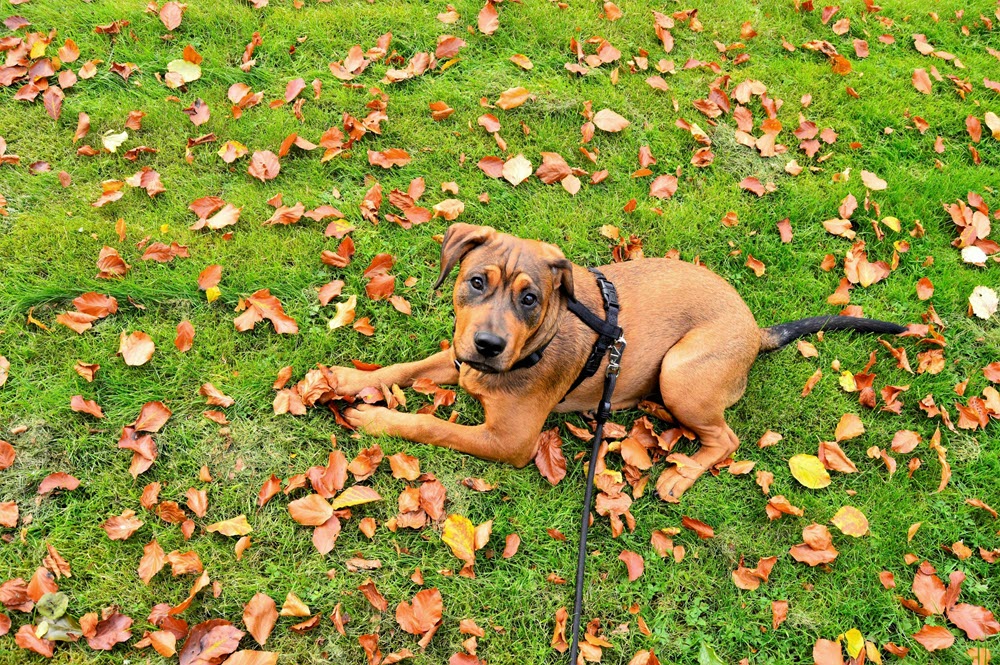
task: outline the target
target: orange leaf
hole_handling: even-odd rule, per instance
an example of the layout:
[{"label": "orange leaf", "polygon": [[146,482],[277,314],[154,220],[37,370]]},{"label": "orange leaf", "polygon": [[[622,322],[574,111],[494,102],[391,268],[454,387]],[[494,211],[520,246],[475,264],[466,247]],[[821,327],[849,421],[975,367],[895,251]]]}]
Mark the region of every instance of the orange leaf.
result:
[{"label": "orange leaf", "polygon": [[566,475],[566,461],[562,452],[562,441],[557,427],[540,433],[537,450],[534,461],[541,475],[553,486],[558,484]]},{"label": "orange leaf", "polygon": [[288,504],[288,511],[290,515],[297,523],[308,526],[322,526],[333,514],[334,509],[328,501],[318,494],[310,494]]},{"label": "orange leaf", "polygon": [[123,358],[126,364],[130,366],[141,366],[151,359],[155,350],[155,346],[152,340],[146,333],[139,331],[134,332],[128,335],[122,330],[120,337],[120,346],[118,352]]},{"label": "orange leaf", "polygon": [[627,567],[629,581],[633,582],[643,575],[644,569],[644,561],[641,555],[628,550],[623,550],[618,557]]},{"label": "orange leaf", "polygon": [[249,632],[259,644],[264,645],[273,629],[278,617],[275,601],[265,593],[257,593],[245,606],[243,614],[243,620]]}]

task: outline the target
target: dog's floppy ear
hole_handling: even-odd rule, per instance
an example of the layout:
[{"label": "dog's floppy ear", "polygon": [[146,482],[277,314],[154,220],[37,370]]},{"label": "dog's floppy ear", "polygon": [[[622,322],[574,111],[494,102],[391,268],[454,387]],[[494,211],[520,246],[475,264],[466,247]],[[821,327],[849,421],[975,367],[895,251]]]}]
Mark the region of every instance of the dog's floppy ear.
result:
[{"label": "dog's floppy ear", "polygon": [[554,245],[545,243],[545,245],[548,263],[553,272],[554,283],[555,287],[562,290],[571,300],[575,298],[574,294],[573,265],[564,255],[560,249]]},{"label": "dog's floppy ear", "polygon": [[438,279],[433,288],[438,289],[448,276],[455,265],[461,261],[464,256],[477,247],[491,239],[496,233],[493,228],[462,223],[451,224],[447,230],[441,247],[441,271]]}]

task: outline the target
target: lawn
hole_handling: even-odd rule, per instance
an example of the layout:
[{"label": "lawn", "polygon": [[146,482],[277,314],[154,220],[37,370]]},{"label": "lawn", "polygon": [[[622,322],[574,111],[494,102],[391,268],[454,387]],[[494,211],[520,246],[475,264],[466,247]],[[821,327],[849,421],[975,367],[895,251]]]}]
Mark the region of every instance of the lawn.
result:
[{"label": "lawn", "polygon": [[[926,618],[903,606],[920,562],[928,561],[942,578],[964,571],[960,602],[1000,611],[997,556],[1000,522],[968,498],[1000,508],[1000,423],[970,428],[956,407],[994,387],[982,369],[1000,360],[997,314],[985,320],[967,312],[974,288],[1000,284],[995,256],[977,268],[952,243],[960,233],[944,207],[977,192],[991,211],[1000,208],[1000,146],[988,127],[987,111],[1000,112],[1000,94],[982,81],[1000,79],[1000,14],[993,2],[896,0],[875,13],[853,0],[824,22],[823,9],[797,11],[790,0],[671,3],[620,0],[617,21],[593,1],[505,0],[492,36],[477,29],[480,2],[454,0],[454,18],[445,2],[382,0],[190,2],[172,32],[139,0],[3,3],[31,25],[0,30],[3,48],[34,31],[55,36],[38,58],[52,57],[71,38],[81,56],[62,70],[98,60],[95,74],[66,89],[60,112],[14,97],[25,81],[0,89],[0,136],[8,157],[0,170],[0,353],[10,364],[0,392],[0,437],[16,449],[15,462],[0,473],[0,502],[16,502],[20,519],[0,532],[0,581],[33,579],[51,544],[72,568],[58,583],[75,618],[113,606],[133,620],[131,639],[107,652],[79,643],[57,643],[53,663],[178,662],[133,645],[156,628],[147,618],[155,605],[184,601],[198,574],[172,575],[169,564],[146,585],[136,573],[145,545],[155,539],[165,552],[195,552],[212,582],[179,616],[191,625],[222,618],[244,631],[244,606],[259,592],[281,604],[293,592],[320,618],[310,632],[290,630],[308,617],[281,617],[263,648],[247,633],[239,647],[279,653],[277,663],[369,663],[358,637],[376,634],[383,655],[409,648],[413,664],[443,663],[464,650],[463,618],[482,626],[477,656],[492,665],[566,661],[551,645],[557,609],[571,606],[587,445],[563,425],[585,425],[581,415],[550,417],[562,436],[568,475],[554,487],[532,466],[518,470],[397,439],[353,435],[325,408],[275,415],[273,382],[284,366],[298,382],[317,364],[389,363],[426,357],[453,332],[450,283],[435,292],[442,216],[403,229],[388,193],[423,177],[425,210],[451,198],[465,203],[459,220],[555,243],[580,266],[610,263],[616,242],[607,235],[636,236],[645,255],[698,260],[735,285],[762,326],[845,309],[827,301],[839,286],[853,242],[824,228],[850,194],[859,202],[850,220],[870,262],[891,264],[883,280],[851,289],[848,300],[866,316],[912,324],[932,323],[946,341],[942,361],[918,368],[918,355],[937,348],[917,336],[888,340],[906,351],[914,372],[905,371],[875,338],[833,333],[810,339],[819,355],[807,358],[793,347],[759,358],[744,397],[727,415],[743,443],[734,460],[756,463],[750,473],[705,476],[676,505],[660,501],[652,487],[666,465],[658,454],[646,491],[631,506],[637,527],[615,538],[605,516],[591,528],[584,619],[600,621],[604,663],[628,663],[639,650],[653,650],[662,663],[692,663],[706,644],[728,665],[812,663],[814,645],[856,629],[888,663],[887,642],[909,648],[905,663],[970,663],[969,649],[999,643],[974,641],[939,613]],[[407,481],[392,477],[387,459],[367,481],[383,500],[353,507],[331,552],[322,556],[287,507],[312,491],[307,486],[258,506],[258,493],[272,474],[282,480],[326,464],[333,445],[350,460],[377,443],[387,456],[408,452],[447,489],[446,514],[494,524],[470,580],[441,536],[441,523],[389,531]],[[273,180],[247,173],[253,152],[273,151],[293,132],[314,145],[347,114],[362,119],[383,101],[386,118],[344,152],[290,148]],[[865,432],[840,444],[859,472],[833,473],[829,487],[809,490],[793,478],[787,460],[831,440],[844,414],[860,416]],[[766,86],[787,151],[765,158],[736,129],[737,86],[747,80]],[[345,268],[320,261],[342,241],[324,234],[328,219],[265,226],[279,192],[285,205],[333,206],[343,213],[357,251]],[[544,153],[559,153],[580,178],[579,191],[531,177],[515,186],[476,167],[482,157],[525,157],[537,169]],[[133,454],[116,446],[122,429],[154,400],[173,412],[155,438],[158,457],[137,479],[128,473]],[[444,621],[425,649],[396,620],[395,606],[424,588],[440,590]],[[268,288],[298,325],[298,334],[278,334],[267,320],[242,333],[232,323],[244,298]],[[80,335],[55,320],[87,291],[114,296],[119,308]],[[365,267],[386,252],[410,315],[366,295]],[[813,522],[829,526],[838,558],[812,568],[788,554]],[[328,67],[391,32],[392,65],[378,59],[346,85]],[[192,200],[214,195],[242,209],[236,225],[193,231]],[[441,34],[463,38],[465,46],[408,81],[381,82],[418,53],[434,52]],[[191,538],[139,502],[153,481],[195,521]],[[104,181],[125,180],[147,165],[159,174],[164,191],[155,195],[126,184],[119,199],[95,208]],[[42,617],[7,608],[13,627],[0,640],[0,664],[43,661],[15,643],[14,633]],[[121,333],[145,332],[156,345],[150,361],[129,367],[117,353]],[[189,44],[201,57],[201,77],[171,90],[163,77]],[[630,121],[622,132],[598,131],[581,147],[587,102]],[[757,472],[773,473],[771,491],[805,512],[769,521]],[[770,578],[753,591],[736,588],[731,573],[777,556]],[[236,539],[204,528],[241,515],[252,526],[249,548],[237,560]],[[863,511],[871,529],[861,537],[847,536],[829,522],[843,505]],[[842,375],[861,374],[875,351],[873,408],[863,406]],[[588,56],[595,52],[604,37],[621,56],[574,74],[574,38]],[[327,325],[351,294],[374,333]],[[130,509],[144,524],[126,540],[110,540],[101,523]],[[471,424],[483,416],[477,403],[462,392],[437,414]],[[132,268],[120,278],[95,278],[101,248],[113,247]],[[926,624],[947,627],[955,644],[932,654],[913,637]],[[834,140],[809,154],[799,144],[800,114]],[[684,560],[657,557],[650,535],[672,527]],[[227,92],[238,82],[263,95],[235,119]],[[184,245],[189,255],[161,263],[141,257],[153,242]],[[656,36],[653,13],[691,11],[674,19],[670,53]],[[80,487],[38,494],[41,481],[57,471],[75,476]],[[223,266],[214,302],[198,287],[198,274],[211,264]],[[369,163],[368,150],[408,152],[408,164],[387,168]],[[377,180],[385,196],[374,225],[359,206]],[[699,144],[680,118],[711,138],[712,163],[691,163]],[[643,556],[646,571],[631,583],[619,555],[625,549]],[[802,45],[826,39],[852,67],[842,75],[828,55]],[[941,491],[942,465],[928,443],[937,428],[953,475]],[[650,197],[651,180],[671,173],[678,178],[672,198]],[[897,431],[915,430],[922,441],[908,454],[889,448]],[[208,382],[233,399],[231,407],[208,406],[198,389]],[[907,386],[899,413],[883,410],[885,386]],[[767,117],[759,93],[746,101],[757,138]],[[521,86],[531,94],[519,107],[496,108],[502,92]],[[199,518],[186,506],[189,487],[207,492],[207,512]],[[700,103],[712,85],[728,92],[729,112]],[[370,578],[389,606],[379,613],[358,588]],[[684,515],[713,526],[714,537],[703,540],[680,524]],[[249,153],[228,164],[217,154],[228,140],[244,145]],[[103,420],[70,408],[77,394],[103,408]],[[948,412],[953,428],[917,405],[927,395]],[[182,320],[197,332],[184,354],[173,344]],[[343,294],[321,306],[317,289],[339,278]],[[486,112],[498,118],[503,146],[476,122]],[[197,127],[183,111],[200,98],[210,117]],[[787,621],[772,629],[772,601],[788,601]],[[299,77],[306,84],[298,100],[273,105]],[[416,411],[432,398],[407,389],[405,410]],[[91,383],[73,369],[78,361],[101,365]],[[248,72],[239,67],[255,32],[261,36]],[[928,95],[910,81],[918,68],[931,74]],[[102,137],[126,131],[128,139],[112,154]],[[351,559],[380,560],[381,568],[351,572]],[[774,188],[760,196],[740,186],[747,177]],[[329,618],[338,605],[349,618],[342,636]],[[513,558],[499,556],[512,532],[522,541]],[[643,413],[629,410],[612,418],[628,429]],[[90,133],[74,142],[80,113],[89,115]],[[141,129],[124,129],[130,111],[142,111]],[[783,243],[776,224],[787,217],[794,237]],[[784,436],[775,446],[756,445],[767,430]],[[455,111],[443,120],[431,118],[434,101]],[[480,493],[462,483],[470,477],[496,487]],[[934,284],[929,300],[917,296],[921,277]],[[370,539],[358,526],[367,516],[378,524]],[[225,426],[202,416],[207,409],[225,412]],[[749,254],[767,266],[760,277],[746,264]],[[637,174],[644,145],[656,161]],[[823,376],[805,398],[802,387],[819,369]],[[886,181],[870,192],[862,170]],[[126,82],[110,63],[133,63]],[[879,583],[883,570],[896,576],[894,590]],[[968,116],[982,124],[980,140],[967,128]],[[188,140],[212,133],[216,139],[188,148]],[[124,20],[118,35],[94,30]],[[518,53],[532,62],[526,70],[510,59]],[[129,162],[127,149],[153,147]]]}]

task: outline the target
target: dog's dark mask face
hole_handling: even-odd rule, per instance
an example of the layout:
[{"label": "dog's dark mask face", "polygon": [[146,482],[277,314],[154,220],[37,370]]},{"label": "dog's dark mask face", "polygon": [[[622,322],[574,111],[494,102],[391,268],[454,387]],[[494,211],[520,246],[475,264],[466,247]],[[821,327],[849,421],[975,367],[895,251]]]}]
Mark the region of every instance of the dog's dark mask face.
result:
[{"label": "dog's dark mask face", "polygon": [[482,372],[498,373],[510,370],[514,364],[549,340],[554,335],[563,298],[572,295],[572,265],[555,246],[499,233],[489,227],[455,224],[448,229],[442,248],[442,272],[438,284],[442,283],[456,262],[461,262],[453,296],[456,320],[454,351],[458,360]]}]

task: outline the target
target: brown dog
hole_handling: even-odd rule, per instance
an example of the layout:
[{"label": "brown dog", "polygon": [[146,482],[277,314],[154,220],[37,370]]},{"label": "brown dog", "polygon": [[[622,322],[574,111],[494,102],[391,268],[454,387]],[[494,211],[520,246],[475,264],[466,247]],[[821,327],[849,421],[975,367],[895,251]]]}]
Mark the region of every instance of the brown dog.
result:
[{"label": "brown dog", "polygon": [[[523,467],[532,461],[545,420],[551,412],[587,411],[596,408],[601,395],[607,357],[599,372],[566,395],[588,357],[597,335],[565,307],[568,299],[575,298],[604,319],[602,298],[593,273],[568,261],[556,246],[496,232],[490,227],[455,224],[448,229],[442,247],[440,286],[457,262],[462,262],[454,294],[456,326],[452,347],[420,361],[393,365],[369,372],[343,367],[331,368],[336,392],[353,395],[370,385],[410,386],[420,376],[441,384],[458,384],[483,403],[485,424],[464,426],[428,415],[406,413],[366,404],[346,411],[345,416],[352,425],[368,433],[393,435]],[[723,412],[744,394],[749,369],[760,352],[778,349],[799,336],[826,330],[850,329],[864,332],[901,333],[906,328],[890,323],[847,317],[819,317],[761,329],[735,289],[708,269],[677,260],[648,258],[600,267],[617,289],[620,306],[619,322],[628,341],[613,401],[614,410],[632,407],[645,397],[658,393],[672,416],[698,436],[701,446],[684,467],[672,467],[663,473],[657,485],[661,497],[674,502],[703,472],[735,452],[740,440],[727,424]],[[544,348],[541,360],[529,368],[512,369],[523,357]]]}]

